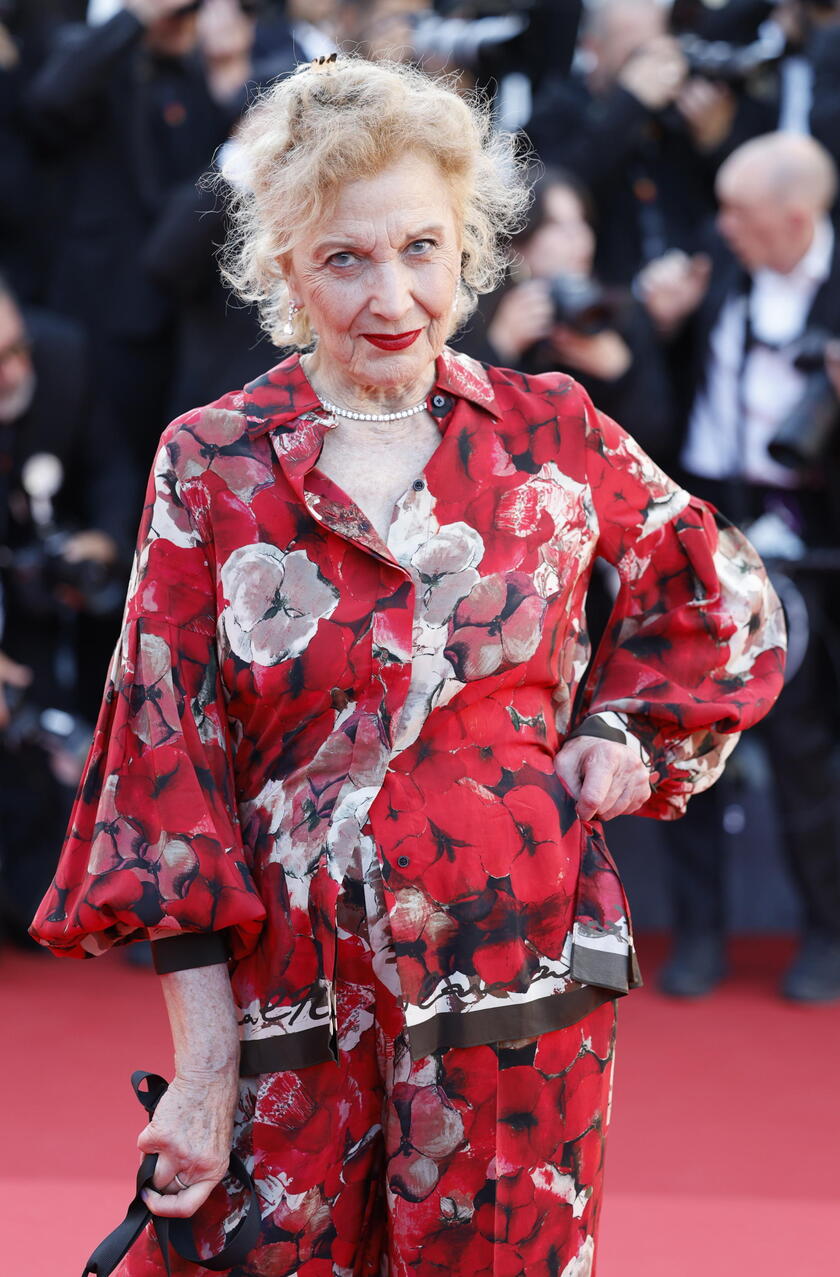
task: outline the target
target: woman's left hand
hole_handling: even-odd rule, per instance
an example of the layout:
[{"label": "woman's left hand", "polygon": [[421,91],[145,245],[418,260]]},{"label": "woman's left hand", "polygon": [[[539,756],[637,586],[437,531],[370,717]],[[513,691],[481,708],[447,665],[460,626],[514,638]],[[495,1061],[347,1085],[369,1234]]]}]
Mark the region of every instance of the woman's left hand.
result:
[{"label": "woman's left hand", "polygon": [[151,1120],[138,1137],[138,1147],[143,1154],[156,1153],[157,1159],[151,1187],[144,1190],[143,1199],[153,1214],[164,1216],[187,1218],[192,1216],[206,1200],[227,1171],[233,1135],[233,1119],[238,1093],[238,1075],[230,1070],[219,1070],[218,1075],[201,1079],[186,1079],[176,1075],[162,1097]]},{"label": "woman's left hand", "polygon": [[567,741],[555,757],[555,770],[576,801],[578,815],[583,820],[599,819],[603,821],[639,810],[651,795],[650,772],[632,747],[592,736],[579,736]]}]

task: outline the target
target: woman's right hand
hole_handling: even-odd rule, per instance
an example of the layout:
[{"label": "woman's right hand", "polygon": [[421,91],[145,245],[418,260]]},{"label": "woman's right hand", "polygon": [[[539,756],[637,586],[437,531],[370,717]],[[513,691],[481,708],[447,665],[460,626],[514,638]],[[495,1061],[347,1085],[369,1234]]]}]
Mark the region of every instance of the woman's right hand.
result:
[{"label": "woman's right hand", "polygon": [[[158,1104],[152,1119],[138,1137],[138,1147],[143,1154],[156,1153],[158,1157],[153,1179],[154,1191],[148,1188],[143,1194],[146,1204],[154,1215],[184,1218],[193,1216],[227,1172],[233,1136],[233,1121],[238,1095],[238,1077],[236,1071],[224,1069],[211,1074],[184,1077],[176,1075]],[[175,1179],[176,1175],[187,1188],[183,1188]]]},{"label": "woman's right hand", "polygon": [[487,337],[502,361],[514,361],[533,344],[549,335],[553,320],[553,310],[547,282],[538,278],[515,285],[504,294],[487,329]]}]

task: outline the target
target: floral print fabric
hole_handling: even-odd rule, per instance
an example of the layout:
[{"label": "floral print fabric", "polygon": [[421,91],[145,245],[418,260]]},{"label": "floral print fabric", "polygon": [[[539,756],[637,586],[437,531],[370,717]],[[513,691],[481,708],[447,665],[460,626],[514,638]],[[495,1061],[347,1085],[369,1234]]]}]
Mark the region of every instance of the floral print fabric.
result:
[{"label": "floral print fabric", "polygon": [[[578,1024],[531,1040],[458,1048],[412,1060],[401,1010],[393,942],[385,927],[380,869],[373,846],[355,852],[338,903],[338,1061],[242,1080],[234,1145],[252,1172],[261,1206],[261,1235],[246,1263],[231,1270],[231,1277],[493,1277],[590,1277],[593,1268],[612,1075],[615,1007],[609,1001]],[[200,1255],[220,1249],[225,1214],[231,1227],[237,1202],[219,1189],[195,1218],[194,1230]],[[117,1270],[115,1277],[164,1277],[165,1270],[153,1232],[146,1231]],[[210,1270],[185,1263],[171,1253],[173,1277],[206,1277]]]},{"label": "floral print fabric", "polygon": [[[56,951],[82,957],[140,936],[178,946],[178,936],[211,933],[225,940],[212,959],[234,958],[232,981],[241,1019],[243,1071],[258,1073],[313,1063],[335,1053],[336,907],[344,872],[361,840],[369,839],[379,860],[411,1050],[418,1061],[437,1049],[527,1036],[565,1026],[637,981],[626,901],[598,824],[581,825],[552,762],[568,731],[599,716],[627,731],[654,768],[648,815],[679,815],[691,793],[712,784],[739,732],[767,711],[782,685],[783,621],[761,565],[745,538],[672,482],[563,374],[530,378],[443,353],[428,404],[441,426],[441,446],[396,505],[386,544],[356,505],[316,468],[323,434],[333,427],[294,356],[239,393],[187,414],[167,429],[153,474],[121,640],[59,869],[33,931]],[[583,609],[592,561],[599,554],[616,566],[621,585],[606,636],[591,668]]]}]

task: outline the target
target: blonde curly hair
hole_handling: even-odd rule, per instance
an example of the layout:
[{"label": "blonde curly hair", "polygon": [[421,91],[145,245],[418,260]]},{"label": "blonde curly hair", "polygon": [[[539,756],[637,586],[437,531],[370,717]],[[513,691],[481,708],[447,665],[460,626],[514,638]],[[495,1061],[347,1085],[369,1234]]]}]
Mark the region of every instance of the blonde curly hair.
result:
[{"label": "blonde curly hair", "polygon": [[342,184],[374,175],[407,153],[419,153],[436,163],[451,187],[462,226],[461,274],[450,335],[474,309],[477,294],[491,291],[501,279],[506,265],[505,240],[520,224],[530,197],[524,161],[516,156],[513,138],[493,130],[488,105],[476,97],[468,102],[447,84],[406,65],[370,62],[354,55],[308,64],[264,90],[244,116],[232,149],[235,163],[223,166],[211,181],[223,189],[228,208],[230,232],[219,256],[223,276],[243,302],[258,304],[261,322],[275,346],[310,346],[314,336],[304,309],[294,315],[289,335],[289,296],[283,268],[287,256],[308,228],[328,212]]}]

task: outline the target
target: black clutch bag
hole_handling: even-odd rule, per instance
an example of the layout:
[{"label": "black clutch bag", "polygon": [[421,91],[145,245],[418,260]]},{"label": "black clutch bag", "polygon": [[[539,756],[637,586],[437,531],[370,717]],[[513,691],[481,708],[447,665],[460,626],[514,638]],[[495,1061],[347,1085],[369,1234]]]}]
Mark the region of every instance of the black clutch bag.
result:
[{"label": "black clutch bag", "polygon": [[[241,1160],[231,1153],[228,1176],[241,1185],[247,1196],[247,1203],[234,1227],[227,1233],[224,1247],[214,1255],[208,1257],[198,1254],[189,1220],[163,1218],[152,1214],[142,1199],[142,1190],[151,1185],[158,1154],[145,1155],[137,1172],[135,1196],[121,1224],[100,1243],[87,1261],[82,1277],[108,1277],[126,1254],[145,1226],[151,1221],[159,1244],[167,1274],[171,1277],[170,1246],[183,1259],[212,1271],[226,1270],[244,1261],[258,1239],[260,1226],[260,1209],[252,1178]],[[167,1088],[167,1082],[157,1075],[139,1070],[132,1074],[131,1083],[136,1095],[150,1117]]]}]

